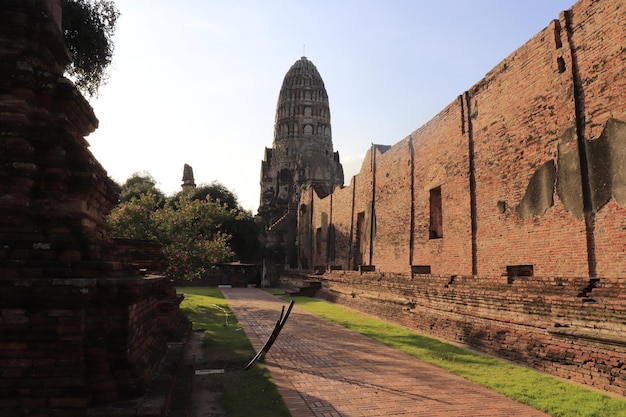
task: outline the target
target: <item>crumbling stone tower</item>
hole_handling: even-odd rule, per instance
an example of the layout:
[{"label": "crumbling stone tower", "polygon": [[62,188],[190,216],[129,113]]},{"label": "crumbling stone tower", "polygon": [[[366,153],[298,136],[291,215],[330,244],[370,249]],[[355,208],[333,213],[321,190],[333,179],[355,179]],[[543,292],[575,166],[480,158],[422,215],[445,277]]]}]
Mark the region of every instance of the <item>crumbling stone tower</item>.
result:
[{"label": "crumbling stone tower", "polygon": [[182,181],[182,189],[184,190],[190,188],[195,188],[196,186],[193,172],[193,168],[189,165],[184,163],[184,167]]},{"label": "crumbling stone tower", "polygon": [[297,227],[297,207],[301,192],[310,187],[322,198],[332,193],[336,186],[343,186],[344,176],[338,153],[333,151],[330,117],[329,100],[322,78],[314,64],[304,56],[293,64],[284,78],[277,102],[273,144],[272,148],[266,148],[261,170],[261,185],[260,204],[258,215],[266,230],[266,255],[274,262],[297,267],[296,233]]}]

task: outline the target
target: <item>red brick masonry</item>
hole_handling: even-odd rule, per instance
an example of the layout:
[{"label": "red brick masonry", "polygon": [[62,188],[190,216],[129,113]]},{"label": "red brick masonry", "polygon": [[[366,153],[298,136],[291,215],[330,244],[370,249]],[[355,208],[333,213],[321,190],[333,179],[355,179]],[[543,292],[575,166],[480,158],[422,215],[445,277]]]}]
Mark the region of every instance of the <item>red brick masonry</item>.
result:
[{"label": "red brick masonry", "polygon": [[[1,0],[0,5],[0,416],[86,416],[103,403],[142,395],[166,353],[177,352],[166,344],[188,326],[179,309],[181,298],[163,277],[142,275],[139,270],[157,271],[162,268],[159,248],[151,244],[125,241],[122,248],[111,237],[105,217],[118,201],[112,181],[90,152],[85,137],[97,127],[98,122],[90,105],[63,73],[69,57],[60,28],[61,0]],[[142,403],[142,416],[161,412],[168,396],[162,395],[152,406]],[[110,415],[123,416],[122,411],[116,410]],[[125,411],[134,415],[135,409]]]},{"label": "red brick masonry", "polygon": [[580,0],[493,68],[484,78],[466,91],[423,126],[392,146],[371,145],[360,172],[348,184],[322,200],[311,189],[303,193],[299,208],[297,245],[300,263],[325,271],[323,296],[399,322],[410,327],[622,395],[626,394],[626,313],[626,49],[626,6],[611,0]]}]

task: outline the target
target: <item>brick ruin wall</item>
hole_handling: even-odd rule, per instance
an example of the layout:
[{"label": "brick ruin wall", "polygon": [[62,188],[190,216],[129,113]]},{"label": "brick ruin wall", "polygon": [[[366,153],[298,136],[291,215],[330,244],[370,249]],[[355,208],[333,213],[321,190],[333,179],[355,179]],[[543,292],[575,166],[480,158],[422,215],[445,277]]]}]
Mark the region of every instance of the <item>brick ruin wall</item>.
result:
[{"label": "brick ruin wall", "polygon": [[621,395],[626,395],[626,339],[623,325],[626,307],[626,283],[619,280],[601,280],[591,292],[587,293],[588,280],[583,278],[535,277],[515,281],[511,284],[487,278],[483,279],[472,276],[422,275],[413,278],[405,274],[361,273],[353,271],[333,271],[322,276],[323,288],[315,295],[416,330],[420,333],[462,345],[576,382]]},{"label": "brick ruin wall", "polygon": [[169,333],[174,334],[179,323],[171,311],[177,303],[166,304],[163,300],[176,298],[172,287],[161,279],[122,278],[102,280],[89,279],[23,280],[14,285],[7,285],[8,281],[0,280],[0,299],[2,303],[2,320],[0,324],[0,409],[16,409],[40,415],[47,415],[42,410],[71,408],[58,415],[84,415],[88,406],[142,395],[147,384],[164,354]]},{"label": "brick ruin wall", "polygon": [[[321,200],[310,190],[302,195],[299,212],[298,256],[329,271],[327,288],[345,294],[337,299],[431,333],[457,341],[561,375],[624,394],[626,363],[623,347],[626,263],[626,96],[626,53],[623,46],[626,29],[626,7],[608,0],[580,0],[495,67],[485,77],[461,95],[427,123],[393,146],[372,145],[359,172],[346,187]],[[384,277],[370,297],[358,296],[361,287],[374,285],[368,274]],[[397,298],[399,290],[404,303],[416,303],[411,312],[383,300]],[[397,288],[387,279],[391,275],[404,283]],[[369,272],[359,275],[348,271],[360,269]],[[436,195],[441,194],[438,217]]]},{"label": "brick ruin wall", "polygon": [[[162,276],[151,276],[139,271],[157,272],[163,268],[159,247],[148,242],[114,241],[105,217],[117,202],[112,180],[91,153],[84,138],[97,127],[98,121],[89,104],[70,81],[63,77],[63,68],[70,58],[60,31],[60,0],[11,0],[0,2],[0,178],[0,416],[36,416],[136,415],[137,411],[103,407],[118,399],[141,398],[170,348],[169,341],[179,341],[189,325],[178,307],[182,299]],[[161,412],[167,401],[167,394],[162,398],[144,406],[143,415]]]}]

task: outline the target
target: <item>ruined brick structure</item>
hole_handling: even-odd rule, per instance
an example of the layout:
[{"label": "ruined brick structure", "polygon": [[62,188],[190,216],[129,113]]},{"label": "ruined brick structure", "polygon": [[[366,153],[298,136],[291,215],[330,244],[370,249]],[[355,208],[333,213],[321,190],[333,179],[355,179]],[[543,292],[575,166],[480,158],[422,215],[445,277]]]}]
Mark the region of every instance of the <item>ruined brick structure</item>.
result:
[{"label": "ruined brick structure", "polygon": [[261,170],[261,192],[258,216],[266,231],[266,251],[272,261],[297,267],[299,260],[306,268],[307,260],[302,257],[298,259],[296,251],[296,225],[298,214],[297,206],[303,189],[315,190],[317,196],[326,197],[336,186],[343,186],[344,176],[338,153],[333,151],[330,117],[329,100],[323,81],[316,67],[305,56],[292,65],[284,78],[277,102],[273,148],[266,148]]},{"label": "ruined brick structure", "polygon": [[[4,416],[90,416],[103,404],[142,395],[168,348],[168,339],[186,326],[178,307],[181,299],[163,277],[141,275],[137,264],[126,262],[146,252],[158,257],[159,248],[147,241],[137,245],[125,240],[120,247],[110,236],[105,217],[118,201],[111,179],[89,151],[85,137],[97,127],[98,121],[88,103],[69,80],[63,77],[63,71],[70,58],[61,33],[61,0],[12,0],[0,2],[0,414]],[[164,406],[165,398],[143,406],[148,410]],[[159,261],[145,259],[142,268],[158,267]]]},{"label": "ruined brick structure", "polygon": [[422,127],[392,146],[372,145],[359,172],[348,185],[324,197],[310,190],[302,193],[299,207],[298,255],[329,272],[324,275],[323,296],[402,322],[408,326],[610,391],[626,395],[626,302],[626,49],[626,8],[611,0],[581,0],[509,56]]},{"label": "ruined brick structure", "polygon": [[182,181],[182,189],[184,190],[190,188],[195,188],[196,186],[194,177],[193,173],[193,169],[190,165],[186,164],[184,164],[183,174]]}]

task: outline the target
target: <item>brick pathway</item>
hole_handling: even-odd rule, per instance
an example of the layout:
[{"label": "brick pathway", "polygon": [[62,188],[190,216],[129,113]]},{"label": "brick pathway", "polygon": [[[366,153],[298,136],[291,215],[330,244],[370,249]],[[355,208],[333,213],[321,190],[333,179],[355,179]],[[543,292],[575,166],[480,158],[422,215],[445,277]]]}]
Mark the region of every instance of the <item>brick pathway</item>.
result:
[{"label": "brick pathway", "polygon": [[[479,417],[510,416],[548,416],[543,413],[513,401],[501,395],[395,350],[298,308],[296,304],[280,335],[264,360],[293,417],[429,416]],[[285,302],[261,290],[253,288],[223,288],[224,293],[237,318],[257,351],[261,348],[271,332]]]}]

